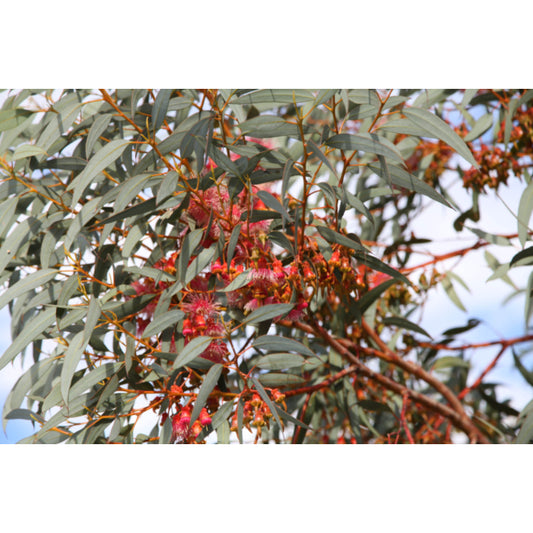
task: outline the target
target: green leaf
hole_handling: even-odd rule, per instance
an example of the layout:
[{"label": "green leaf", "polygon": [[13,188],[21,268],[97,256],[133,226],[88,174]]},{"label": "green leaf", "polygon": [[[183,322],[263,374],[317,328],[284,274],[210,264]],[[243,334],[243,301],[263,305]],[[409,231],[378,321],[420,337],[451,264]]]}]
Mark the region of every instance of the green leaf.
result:
[{"label": "green leaf", "polygon": [[331,163],[327,158],[318,145],[313,141],[310,138],[307,142],[307,147],[310,153],[319,158],[330,170],[334,176],[337,176],[336,172],[333,167]]},{"label": "green leaf", "polygon": [[408,320],[401,317],[385,317],[382,322],[386,325],[390,325],[399,327],[405,329],[411,330],[426,336],[431,339],[432,338],[423,328],[416,324],[411,322]]},{"label": "green leaf", "polygon": [[200,243],[204,232],[204,228],[198,228],[188,233],[183,240],[179,257],[176,267],[177,267],[177,272],[176,277],[185,284],[185,277],[186,279],[187,270],[191,256]]},{"label": "green leaf", "polygon": [[390,287],[397,283],[397,279],[389,279],[368,291],[360,298],[359,303],[362,314]]},{"label": "green leaf", "polygon": [[163,424],[159,440],[159,444],[169,444],[171,440],[172,436],[172,425],[170,417],[168,418],[167,418]]},{"label": "green leaf", "polygon": [[154,316],[152,321],[146,328],[143,333],[143,337],[146,338],[150,337],[169,327],[177,324],[185,315],[183,311],[174,309],[162,314],[163,315]]},{"label": "green leaf", "polygon": [[194,424],[211,393],[217,384],[223,368],[223,364],[215,364],[210,369],[204,378],[196,399],[191,415],[190,422],[190,428]]},{"label": "green leaf", "polygon": [[61,374],[61,394],[66,405],[68,405],[68,395],[73,375],[80,361],[88,341],[84,341],[84,332],[80,331],[70,340],[68,348],[64,356],[63,364]]},{"label": "green leaf", "polygon": [[436,360],[432,367],[433,370],[437,370],[452,367],[459,367],[468,368],[470,367],[470,363],[459,357],[453,356],[445,356]]},{"label": "green leaf", "polygon": [[279,200],[270,193],[266,191],[258,191],[257,195],[263,202],[266,206],[282,215],[283,219],[287,221],[293,221],[283,205],[279,201]]},{"label": "green leaf", "polygon": [[442,280],[441,284],[446,293],[452,302],[460,309],[466,313],[466,309],[460,300],[450,280],[450,276],[447,274]]},{"label": "green leaf", "polygon": [[512,244],[509,238],[498,235],[491,234],[475,228],[471,228],[465,225],[464,227],[472,232],[482,239],[492,244],[503,246],[511,246]]},{"label": "green leaf", "polygon": [[230,239],[228,244],[227,253],[227,264],[229,269],[234,255],[235,249],[239,239],[242,225],[242,223],[239,223],[233,228]]},{"label": "green leaf", "polygon": [[519,239],[521,245],[523,248],[528,238],[529,227],[529,223],[533,209],[533,181],[531,181],[523,192],[520,198],[517,216],[517,227]]},{"label": "green leaf", "polygon": [[212,341],[211,337],[204,336],[196,337],[189,342],[179,354],[173,364],[172,369],[175,370],[183,366],[185,366],[192,361],[202,353],[208,346]]},{"label": "green leaf", "polygon": [[73,190],[73,195],[71,205],[74,208],[78,202],[87,186],[89,186],[95,177],[117,159],[121,156],[129,141],[122,139],[116,139],[107,144],[92,157],[85,168],[69,185],[66,190]]},{"label": "green leaf", "polygon": [[156,204],[160,205],[164,200],[173,195],[176,190],[178,185],[179,177],[178,172],[172,171],[166,174],[161,184],[157,193],[156,200]]},{"label": "green leaf", "polygon": [[385,171],[381,166],[373,165],[367,165],[371,170],[389,183],[389,179],[395,186],[422,194],[450,208],[454,209],[445,198],[428,184],[401,168],[393,165],[387,166],[387,175],[385,176]]},{"label": "green leaf", "polygon": [[268,355],[262,356],[256,364],[256,366],[262,369],[273,370],[281,370],[301,366],[307,361],[301,355],[286,353],[273,353]]},{"label": "green leaf", "polygon": [[[299,138],[300,135],[300,131],[297,124],[290,123],[279,117],[272,115],[262,115],[243,122],[238,125],[243,135],[246,135],[259,138],[263,138],[282,137],[286,136],[295,138]],[[304,126],[304,133],[310,130],[308,126]]]},{"label": "green leaf", "polygon": [[259,380],[264,386],[269,387],[275,388],[282,387],[287,387],[300,386],[305,384],[306,380],[300,376],[286,372],[281,373],[273,372],[268,373],[259,375]]},{"label": "green leaf", "polygon": [[2,274],[5,268],[17,253],[18,251],[32,236],[37,234],[41,227],[42,223],[37,219],[33,217],[28,217],[28,218],[19,223],[9,234],[0,247],[0,274]]},{"label": "green leaf", "polygon": [[113,118],[111,114],[104,114],[98,116],[91,127],[87,136],[87,140],[85,150],[88,159],[91,155],[96,142],[99,138],[102,133],[106,130],[110,122]]},{"label": "green leaf", "polygon": [[533,386],[533,372],[527,370],[520,360],[519,356],[515,353],[514,348],[512,348],[512,353],[515,364],[520,373],[527,383]]},{"label": "green leaf", "polygon": [[161,126],[166,116],[169,104],[170,98],[172,94],[173,90],[171,89],[161,89],[156,96],[152,111],[152,121],[154,134]]},{"label": "green leaf", "polygon": [[213,244],[210,248],[204,249],[195,258],[187,268],[184,283],[186,285],[200,274],[211,262],[215,260],[215,255],[217,252],[216,246]]},{"label": "green leaf", "polygon": [[270,304],[257,308],[241,322],[241,326],[245,324],[255,324],[278,317],[284,315],[294,308],[294,304]]},{"label": "green leaf", "polygon": [[251,281],[251,268],[239,274],[229,285],[228,285],[222,289],[219,289],[220,292],[230,292],[236,290],[245,286]]},{"label": "green leaf", "polygon": [[493,118],[491,114],[488,113],[483,115],[477,120],[472,128],[469,132],[464,138],[464,142],[470,142],[476,139],[481,136],[492,126]]},{"label": "green leaf", "polygon": [[358,262],[364,264],[370,268],[386,274],[397,280],[402,281],[408,285],[412,285],[409,279],[400,272],[365,252],[363,253],[355,251],[354,256]]},{"label": "green leaf", "polygon": [[56,316],[55,308],[48,308],[41,312],[31,320],[27,322],[24,328],[3,354],[0,359],[0,370],[8,364],[15,357],[23,351],[31,342],[35,340],[51,325],[55,322]]},{"label": "green leaf", "polygon": [[44,287],[46,283],[55,277],[59,271],[55,269],[45,268],[46,269],[39,270],[25,277],[13,285],[6,291],[0,295],[0,309],[16,298],[37,287]]},{"label": "green leaf", "polygon": [[20,108],[0,110],[0,132],[1,132],[16,128],[25,122],[27,118],[34,114],[33,112]]},{"label": "green leaf", "polygon": [[367,253],[367,251],[361,243],[356,241],[325,226],[316,226],[316,228],[322,236],[326,240],[331,243],[336,243],[354,250],[363,252]]},{"label": "green leaf", "polygon": [[426,130],[427,136],[439,139],[446,143],[467,161],[477,169],[479,166],[463,139],[445,122],[430,111],[420,108],[412,107],[403,109],[403,114],[416,125]]},{"label": "green leaf", "polygon": [[283,427],[280,419],[274,404],[271,400],[267,393],[260,382],[253,376],[250,378],[260,396],[267,404],[269,408],[280,428]]},{"label": "green leaf", "polygon": [[260,89],[244,95],[231,99],[231,105],[237,105],[269,103],[274,103],[279,105],[284,104],[303,103],[313,101],[316,99],[310,90],[271,89]]},{"label": "green leaf", "polygon": [[525,266],[533,263],[533,246],[521,251],[514,255],[509,264],[510,267],[517,266]]},{"label": "green leaf", "polygon": [[38,146],[29,144],[21,145],[15,150],[12,159],[13,161],[34,156],[41,155],[47,155],[46,151],[42,148]]},{"label": "green leaf", "polygon": [[448,329],[441,334],[444,336],[454,336],[468,331],[478,326],[481,322],[477,319],[468,319],[467,325]]},{"label": "green leaf", "polygon": [[326,144],[331,147],[343,150],[356,150],[383,156],[401,163],[403,162],[401,155],[395,150],[383,144],[385,139],[375,134],[337,134],[326,140]]},{"label": "green leaf", "polygon": [[293,339],[274,335],[265,335],[260,337],[259,337],[252,343],[255,348],[271,351],[293,351],[303,355],[314,357],[317,355],[309,348],[303,344]]},{"label": "green leaf", "polygon": [[84,331],[83,341],[88,342],[90,338],[93,334],[99,318],[101,314],[102,310],[101,305],[99,301],[95,296],[91,296],[90,301],[88,305],[86,321]]}]

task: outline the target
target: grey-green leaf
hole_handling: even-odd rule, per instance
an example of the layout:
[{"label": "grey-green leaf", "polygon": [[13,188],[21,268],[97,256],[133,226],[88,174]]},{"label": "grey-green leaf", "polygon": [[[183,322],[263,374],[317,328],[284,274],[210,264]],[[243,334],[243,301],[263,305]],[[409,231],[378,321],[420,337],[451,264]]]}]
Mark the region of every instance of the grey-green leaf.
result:
[{"label": "grey-green leaf", "polygon": [[383,156],[401,163],[403,160],[400,154],[395,150],[382,143],[385,141],[376,134],[338,134],[327,139],[326,144],[331,147],[346,150],[356,150]]},{"label": "grey-green leaf", "polygon": [[204,336],[200,336],[191,340],[184,348],[178,356],[174,362],[173,367],[174,370],[186,365],[192,361],[202,353],[208,346],[212,341],[211,337]]},{"label": "grey-green leaf", "polygon": [[55,277],[59,271],[55,269],[45,268],[46,269],[39,270],[25,277],[13,285],[6,291],[0,295],[0,309],[14,299],[37,287],[44,287],[46,283]]},{"label": "grey-green leaf", "polygon": [[426,130],[429,137],[437,138],[445,142],[467,161],[476,168],[480,168],[468,147],[461,137],[445,122],[430,111],[420,108],[412,107],[403,109],[404,115],[415,124]]},{"label": "grey-green leaf", "polygon": [[278,317],[287,313],[295,306],[292,304],[271,304],[260,307],[256,309],[242,321],[241,325],[248,324],[255,324]]},{"label": "grey-green leaf", "polygon": [[303,355],[314,357],[317,355],[312,350],[303,344],[293,339],[274,335],[266,335],[256,338],[253,345],[256,348],[272,351],[293,351]]},{"label": "grey-green leaf", "polygon": [[223,369],[223,365],[219,364],[214,364],[209,370],[204,378],[196,399],[191,415],[190,422],[190,427],[196,421],[209,396],[216,385]]},{"label": "grey-green leaf", "polygon": [[129,141],[122,139],[116,139],[107,144],[92,157],[85,168],[70,184],[66,189],[73,191],[71,206],[75,207],[81,196],[86,188],[98,174],[106,168],[117,159],[121,156]]}]

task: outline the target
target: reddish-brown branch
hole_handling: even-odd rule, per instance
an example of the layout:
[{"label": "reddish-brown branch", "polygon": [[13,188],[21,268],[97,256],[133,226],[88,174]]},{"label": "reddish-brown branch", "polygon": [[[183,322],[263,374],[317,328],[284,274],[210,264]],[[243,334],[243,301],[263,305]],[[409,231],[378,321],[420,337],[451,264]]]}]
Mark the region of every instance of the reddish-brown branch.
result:
[{"label": "reddish-brown branch", "polygon": [[471,391],[478,387],[482,382],[485,377],[495,366],[509,345],[506,343],[501,343],[503,344],[501,349],[498,353],[490,363],[484,370],[477,379],[471,386],[467,387],[460,392],[457,397],[461,400]]}]

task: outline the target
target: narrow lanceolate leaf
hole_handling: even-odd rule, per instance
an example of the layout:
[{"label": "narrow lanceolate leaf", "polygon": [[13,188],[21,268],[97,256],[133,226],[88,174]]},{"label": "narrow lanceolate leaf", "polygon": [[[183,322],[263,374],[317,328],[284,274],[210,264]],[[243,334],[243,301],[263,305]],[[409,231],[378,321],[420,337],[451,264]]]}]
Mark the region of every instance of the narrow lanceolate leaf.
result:
[{"label": "narrow lanceolate leaf", "polygon": [[524,266],[533,263],[533,246],[528,248],[527,248],[514,255],[510,262],[509,267],[517,266]]},{"label": "narrow lanceolate leaf", "polygon": [[73,194],[71,206],[75,207],[81,196],[86,188],[98,174],[106,168],[117,159],[121,156],[129,141],[118,139],[108,143],[91,158],[86,167],[70,184],[66,190],[73,190]]},{"label": "narrow lanceolate leaf", "polygon": [[439,193],[429,185],[408,172],[402,168],[392,165],[388,165],[386,168],[387,172],[385,177],[385,170],[383,167],[375,165],[367,165],[371,170],[386,180],[389,185],[391,183],[395,186],[404,189],[422,194],[444,205],[453,209],[447,200]]},{"label": "narrow lanceolate leaf", "polygon": [[363,252],[367,252],[363,245],[356,241],[344,235],[324,226],[316,226],[318,231],[328,242],[332,243],[336,243],[349,248],[355,250]]},{"label": "narrow lanceolate leaf", "polygon": [[282,351],[293,351],[303,355],[314,357],[317,355],[312,350],[303,344],[293,339],[274,335],[264,335],[254,340],[253,347],[275,352]]},{"label": "narrow lanceolate leaf", "polygon": [[239,223],[233,228],[230,239],[228,244],[227,253],[227,257],[228,273],[232,261],[237,243],[240,236],[241,226],[242,228],[242,223]]},{"label": "narrow lanceolate leaf", "polygon": [[10,362],[28,346],[32,342],[42,334],[44,330],[54,323],[56,319],[56,313],[55,308],[50,308],[40,312],[35,318],[34,318],[26,323],[24,328],[4,353],[0,359],[0,370]]},{"label": "narrow lanceolate leaf", "polygon": [[29,217],[22,221],[16,228],[11,231],[0,247],[0,273],[1,275],[5,268],[17,253],[18,249],[24,245],[31,237],[33,235],[37,234],[42,224],[41,222],[34,217]]},{"label": "narrow lanceolate leaf", "polygon": [[73,375],[80,361],[88,341],[84,341],[84,332],[80,330],[71,340],[69,346],[64,356],[63,365],[61,375],[61,394],[66,406],[68,404],[68,395]]},{"label": "narrow lanceolate leaf", "polygon": [[265,205],[271,209],[275,210],[276,212],[280,213],[285,220],[290,222],[292,220],[290,216],[281,202],[270,193],[266,191],[258,191],[257,196],[262,200]]},{"label": "narrow lanceolate leaf", "polygon": [[251,381],[252,381],[257,391],[261,397],[267,404],[274,417],[280,428],[283,427],[275,406],[275,405],[270,398],[260,382],[255,377],[251,377]]},{"label": "narrow lanceolate leaf", "polygon": [[383,156],[390,159],[401,163],[403,160],[400,154],[395,150],[383,144],[384,139],[375,134],[338,134],[329,138],[326,142],[327,145],[342,150],[356,150]]},{"label": "narrow lanceolate leaf", "polygon": [[42,148],[38,146],[29,144],[25,144],[18,147],[15,151],[12,158],[13,160],[17,160],[33,156],[42,155],[46,155],[46,151]]},{"label": "narrow lanceolate leaf", "polygon": [[93,333],[101,314],[102,310],[100,303],[96,297],[92,296],[88,306],[86,322],[84,328],[83,342],[88,342]]},{"label": "narrow lanceolate leaf", "polygon": [[305,359],[301,355],[288,353],[273,353],[261,357],[256,364],[256,366],[262,369],[273,370],[281,370],[305,365]]},{"label": "narrow lanceolate leaf", "polygon": [[533,386],[533,372],[527,370],[520,360],[519,356],[515,353],[514,349],[512,349],[512,353],[515,364],[517,368],[526,381],[532,386]]},{"label": "narrow lanceolate leaf", "polygon": [[354,252],[354,256],[358,262],[364,264],[370,268],[386,274],[397,280],[402,281],[408,284],[408,285],[412,285],[409,279],[400,272],[367,253],[356,252]]},{"label": "narrow lanceolate leaf", "polygon": [[491,114],[484,114],[478,119],[468,134],[465,136],[464,141],[466,142],[470,142],[476,139],[485,133],[492,125],[493,118]]},{"label": "narrow lanceolate leaf", "polygon": [[414,123],[427,131],[428,137],[437,138],[448,144],[452,148],[467,161],[476,168],[480,168],[468,147],[461,137],[445,122],[434,114],[426,109],[411,107],[403,110],[403,114]]},{"label": "narrow lanceolate leaf", "polygon": [[251,269],[248,269],[237,276],[229,285],[222,289],[220,289],[220,292],[230,292],[236,290],[245,286],[251,281]]},{"label": "narrow lanceolate leaf", "polygon": [[209,396],[216,385],[223,369],[223,364],[216,364],[210,368],[203,381],[199,391],[191,413],[190,426],[196,421]]},{"label": "narrow lanceolate leaf", "polygon": [[529,223],[533,209],[533,181],[531,181],[521,195],[517,214],[518,234],[521,246],[524,247],[528,237],[529,227]]},{"label": "narrow lanceolate leaf", "polygon": [[45,286],[47,282],[54,278],[59,271],[55,269],[46,268],[32,273],[11,286],[8,290],[0,295],[0,309],[14,299],[37,287]]},{"label": "narrow lanceolate leaf", "polygon": [[255,310],[242,321],[241,325],[248,324],[255,324],[281,316],[289,312],[294,306],[293,304],[269,304],[261,307]]},{"label": "narrow lanceolate leaf", "polygon": [[205,336],[201,336],[193,339],[188,343],[180,353],[174,362],[173,366],[173,370],[177,369],[188,364],[201,354],[208,346],[211,342],[213,338]]},{"label": "narrow lanceolate leaf", "polygon": [[329,169],[335,177],[337,175],[331,163],[327,158],[318,145],[313,141],[310,138],[307,142],[307,147],[310,153],[314,155],[320,159]]},{"label": "narrow lanceolate leaf", "polygon": [[177,324],[185,315],[183,311],[174,309],[153,318],[152,322],[147,326],[143,333],[143,337],[149,337],[158,333],[166,328]]},{"label": "narrow lanceolate leaf", "polygon": [[86,148],[86,154],[88,158],[91,156],[94,146],[96,142],[100,136],[107,128],[112,118],[112,114],[105,114],[97,117],[90,129],[87,137]]},{"label": "narrow lanceolate leaf", "polygon": [[466,309],[460,300],[447,274],[442,281],[442,286],[448,296],[453,303],[461,310],[466,312]]},{"label": "narrow lanceolate leaf", "polygon": [[432,338],[423,328],[416,324],[411,322],[408,320],[401,317],[385,317],[382,322],[386,325],[390,325],[417,332],[426,336],[429,338]]},{"label": "narrow lanceolate leaf", "polygon": [[173,91],[172,89],[161,89],[158,93],[155,100],[153,107],[152,114],[152,119],[153,129],[154,133],[159,129],[163,122],[165,118],[168,108],[170,97]]}]

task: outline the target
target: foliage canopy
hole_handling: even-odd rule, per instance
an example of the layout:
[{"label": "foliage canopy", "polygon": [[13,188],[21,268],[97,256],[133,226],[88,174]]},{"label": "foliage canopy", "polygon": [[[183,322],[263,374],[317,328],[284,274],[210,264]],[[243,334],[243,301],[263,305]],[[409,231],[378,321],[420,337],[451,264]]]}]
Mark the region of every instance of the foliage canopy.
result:
[{"label": "foliage canopy", "polygon": [[[434,338],[417,323],[417,313],[439,286],[461,308],[454,286],[462,281],[453,271],[442,269],[443,261],[483,247],[495,278],[510,282],[510,291],[526,294],[526,329],[529,321],[532,277],[525,289],[517,289],[507,276],[510,269],[532,263],[529,223],[532,208],[533,90],[279,90],[6,90],[0,118],[0,307],[10,306],[12,343],[0,357],[0,370],[31,351],[33,361],[8,395],[2,415],[4,427],[11,418],[33,420],[36,432],[22,442],[49,443],[194,443],[205,439],[303,443],[328,442],[452,442],[453,434],[464,433],[470,442],[530,442],[533,437],[533,402],[518,412],[486,377],[508,349],[524,379],[533,387],[533,374],[522,362],[533,336],[493,341],[502,350],[479,376],[471,376],[471,353],[482,346],[462,343],[460,336],[479,324],[473,319]],[[416,237],[411,223],[435,201],[456,212],[454,231],[473,231],[479,240],[472,246],[442,256],[420,259],[431,236]],[[493,194],[510,179],[521,179],[524,185],[514,235],[492,235],[477,227],[480,195]],[[449,184],[459,182],[470,193],[472,206],[460,211]],[[501,265],[488,249],[515,245],[516,253],[510,262]],[[139,432],[139,420],[152,420],[151,430]]]}]

